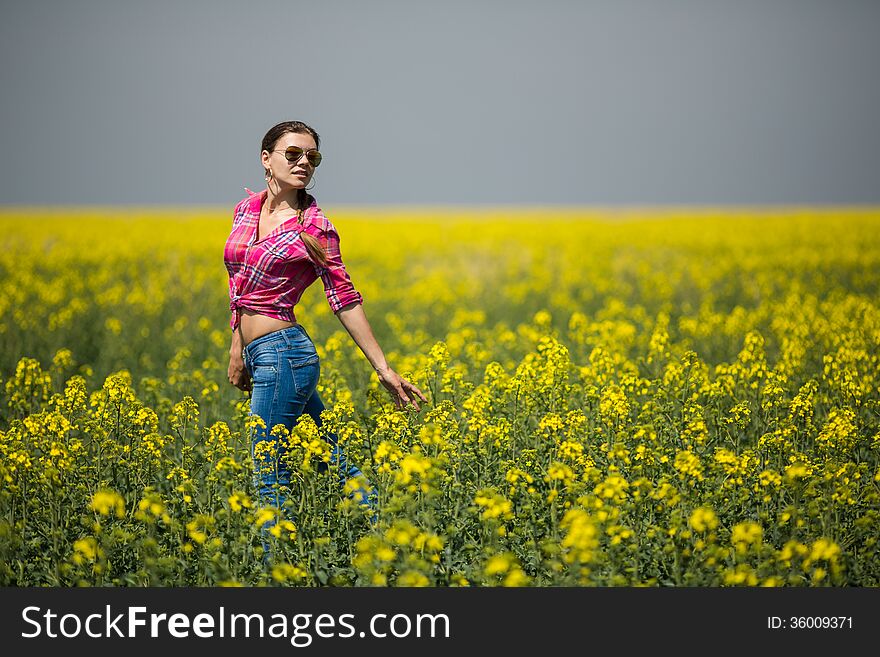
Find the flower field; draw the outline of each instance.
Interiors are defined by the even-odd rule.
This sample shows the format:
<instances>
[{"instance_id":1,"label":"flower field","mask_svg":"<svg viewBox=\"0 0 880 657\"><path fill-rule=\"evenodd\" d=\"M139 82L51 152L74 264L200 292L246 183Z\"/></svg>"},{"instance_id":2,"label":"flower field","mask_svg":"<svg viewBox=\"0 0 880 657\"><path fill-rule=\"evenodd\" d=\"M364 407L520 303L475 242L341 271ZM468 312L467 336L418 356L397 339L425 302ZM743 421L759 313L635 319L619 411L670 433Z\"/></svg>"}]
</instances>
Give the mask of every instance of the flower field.
<instances>
[{"instance_id":1,"label":"flower field","mask_svg":"<svg viewBox=\"0 0 880 657\"><path fill-rule=\"evenodd\" d=\"M341 236L342 255L388 363L429 397L419 413L397 411L366 360L328 306L319 280L305 294L295 313L315 341L322 365L318 390L327 408L320 430L307 415L291 432L273 432L288 444L295 471L289 520L274 524L272 563L264 567L259 527L276 512L257 505L249 449L249 397L226 381L230 341L227 276L222 253L232 212L150 211L3 212L0 223L0 586L211 586L217 585L382 586L879 586L880 577L880 211L844 209L590 212L561 209L384 213L326 208ZM329 458L325 430L335 430L350 457L379 489L380 511L377 525L336 484L337 472L316 466Z\"/></svg>"}]
</instances>

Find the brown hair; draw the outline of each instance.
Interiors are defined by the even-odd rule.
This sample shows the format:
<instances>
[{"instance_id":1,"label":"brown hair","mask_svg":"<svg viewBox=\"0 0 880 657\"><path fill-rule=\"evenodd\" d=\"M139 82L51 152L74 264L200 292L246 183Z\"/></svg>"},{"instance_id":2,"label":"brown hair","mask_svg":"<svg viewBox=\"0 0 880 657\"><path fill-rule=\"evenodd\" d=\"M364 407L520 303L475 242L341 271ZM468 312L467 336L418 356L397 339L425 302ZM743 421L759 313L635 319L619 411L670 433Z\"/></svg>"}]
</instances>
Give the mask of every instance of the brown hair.
<instances>
[{"instance_id":1,"label":"brown hair","mask_svg":"<svg viewBox=\"0 0 880 657\"><path fill-rule=\"evenodd\" d=\"M261 151L267 151L271 153L280 138L288 133L310 134L315 141L316 148L320 149L320 138L317 132L310 126L300 121L286 121L277 124L270 129L262 139ZM326 267L328 263L327 256L317 238L303 231L300 236L307 251L313 262L317 263L322 267ZM298 191L298 205L305 210L310 204L308 193L303 189Z\"/></svg>"}]
</instances>

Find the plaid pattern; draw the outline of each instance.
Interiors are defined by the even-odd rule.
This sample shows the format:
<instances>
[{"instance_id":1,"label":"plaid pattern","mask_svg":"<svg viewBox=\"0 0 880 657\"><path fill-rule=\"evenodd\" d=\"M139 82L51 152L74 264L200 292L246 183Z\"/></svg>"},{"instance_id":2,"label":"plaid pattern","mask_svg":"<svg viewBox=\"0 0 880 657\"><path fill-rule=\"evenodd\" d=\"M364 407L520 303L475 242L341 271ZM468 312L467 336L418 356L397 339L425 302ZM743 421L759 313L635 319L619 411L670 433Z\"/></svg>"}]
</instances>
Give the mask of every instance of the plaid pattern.
<instances>
[{"instance_id":1,"label":"plaid pattern","mask_svg":"<svg viewBox=\"0 0 880 657\"><path fill-rule=\"evenodd\" d=\"M321 278L330 308L334 312L354 302L363 303L363 297L354 287L342 261L339 244L340 239L334 225L324 216L313 197L310 207L304 211L302 225L295 218L284 222L268 235L255 242L262 204L267 196L267 189L257 194L246 189L249 195L235 206L232 230L225 245L224 257L229 276L230 309L232 313L230 325L234 331L238 327L243 307L263 315L291 322L296 322L293 310L304 292L317 278ZM303 230L316 237L327 255L329 265L325 268L312 262L299 235Z\"/></svg>"}]
</instances>

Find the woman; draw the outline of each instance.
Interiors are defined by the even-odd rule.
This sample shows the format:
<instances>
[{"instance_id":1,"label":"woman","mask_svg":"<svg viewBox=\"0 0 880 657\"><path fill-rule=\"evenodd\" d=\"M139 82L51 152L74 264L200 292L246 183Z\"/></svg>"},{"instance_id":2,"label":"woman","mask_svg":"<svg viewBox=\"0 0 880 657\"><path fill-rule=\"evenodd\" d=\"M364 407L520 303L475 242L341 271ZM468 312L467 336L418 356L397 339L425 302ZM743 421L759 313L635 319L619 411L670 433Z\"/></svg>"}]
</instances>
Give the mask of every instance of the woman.
<instances>
[{"instance_id":1,"label":"woman","mask_svg":"<svg viewBox=\"0 0 880 657\"><path fill-rule=\"evenodd\" d=\"M427 401L419 389L393 371L373 335L362 307L363 298L353 285L340 256L338 232L306 190L322 157L319 151L320 137L313 128L299 121L289 121L273 126L262 139L261 157L268 189L258 194L252 192L235 207L233 228L225 247L225 260L229 275L232 337L228 378L231 384L251 393L251 414L259 416L266 427L257 427L252 435L251 455L254 460L258 492L264 503L281 508L287 496L291 473L281 450L269 432L278 423L292 430L301 414L308 413L320 428L323 405L316 389L320 367L316 348L304 327L296 321L293 309L305 290L320 277L329 305L374 368L383 386L389 391L398 409L409 408L420 411L418 400ZM346 463L335 434L330 434L331 461L339 466L341 485L352 477L363 476L359 469ZM351 496L371 506L375 523L376 494L361 486Z\"/></svg>"}]
</instances>

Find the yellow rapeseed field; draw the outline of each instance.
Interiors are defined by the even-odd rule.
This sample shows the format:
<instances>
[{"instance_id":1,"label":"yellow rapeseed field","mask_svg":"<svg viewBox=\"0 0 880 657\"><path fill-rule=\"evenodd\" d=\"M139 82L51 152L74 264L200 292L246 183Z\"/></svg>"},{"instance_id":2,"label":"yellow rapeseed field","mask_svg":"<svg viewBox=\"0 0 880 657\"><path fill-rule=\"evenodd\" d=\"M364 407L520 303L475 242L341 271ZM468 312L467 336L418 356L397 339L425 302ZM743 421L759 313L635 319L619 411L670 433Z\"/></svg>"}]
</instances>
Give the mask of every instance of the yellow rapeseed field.
<instances>
[{"instance_id":1,"label":"yellow rapeseed field","mask_svg":"<svg viewBox=\"0 0 880 657\"><path fill-rule=\"evenodd\" d=\"M430 399L418 415L396 410L368 363L327 306L320 280L307 291L295 312L316 342L321 364L319 392L327 407L320 430L307 415L291 432L275 431L294 457L293 519L273 527L273 561L264 568L259 528L276 510L257 505L247 444L249 395L228 384L229 314L223 247L233 219L230 211L5 211L0 224L0 586L237 585L538 586L578 585L769 586L880 585L877 533L880 501L880 209L814 209L591 212L546 208L480 211L337 211L329 207L348 269L390 365ZM338 486L335 472L314 467L329 455L315 439L326 429L337 432L351 458L379 488L380 520L374 527Z\"/></svg>"}]
</instances>

